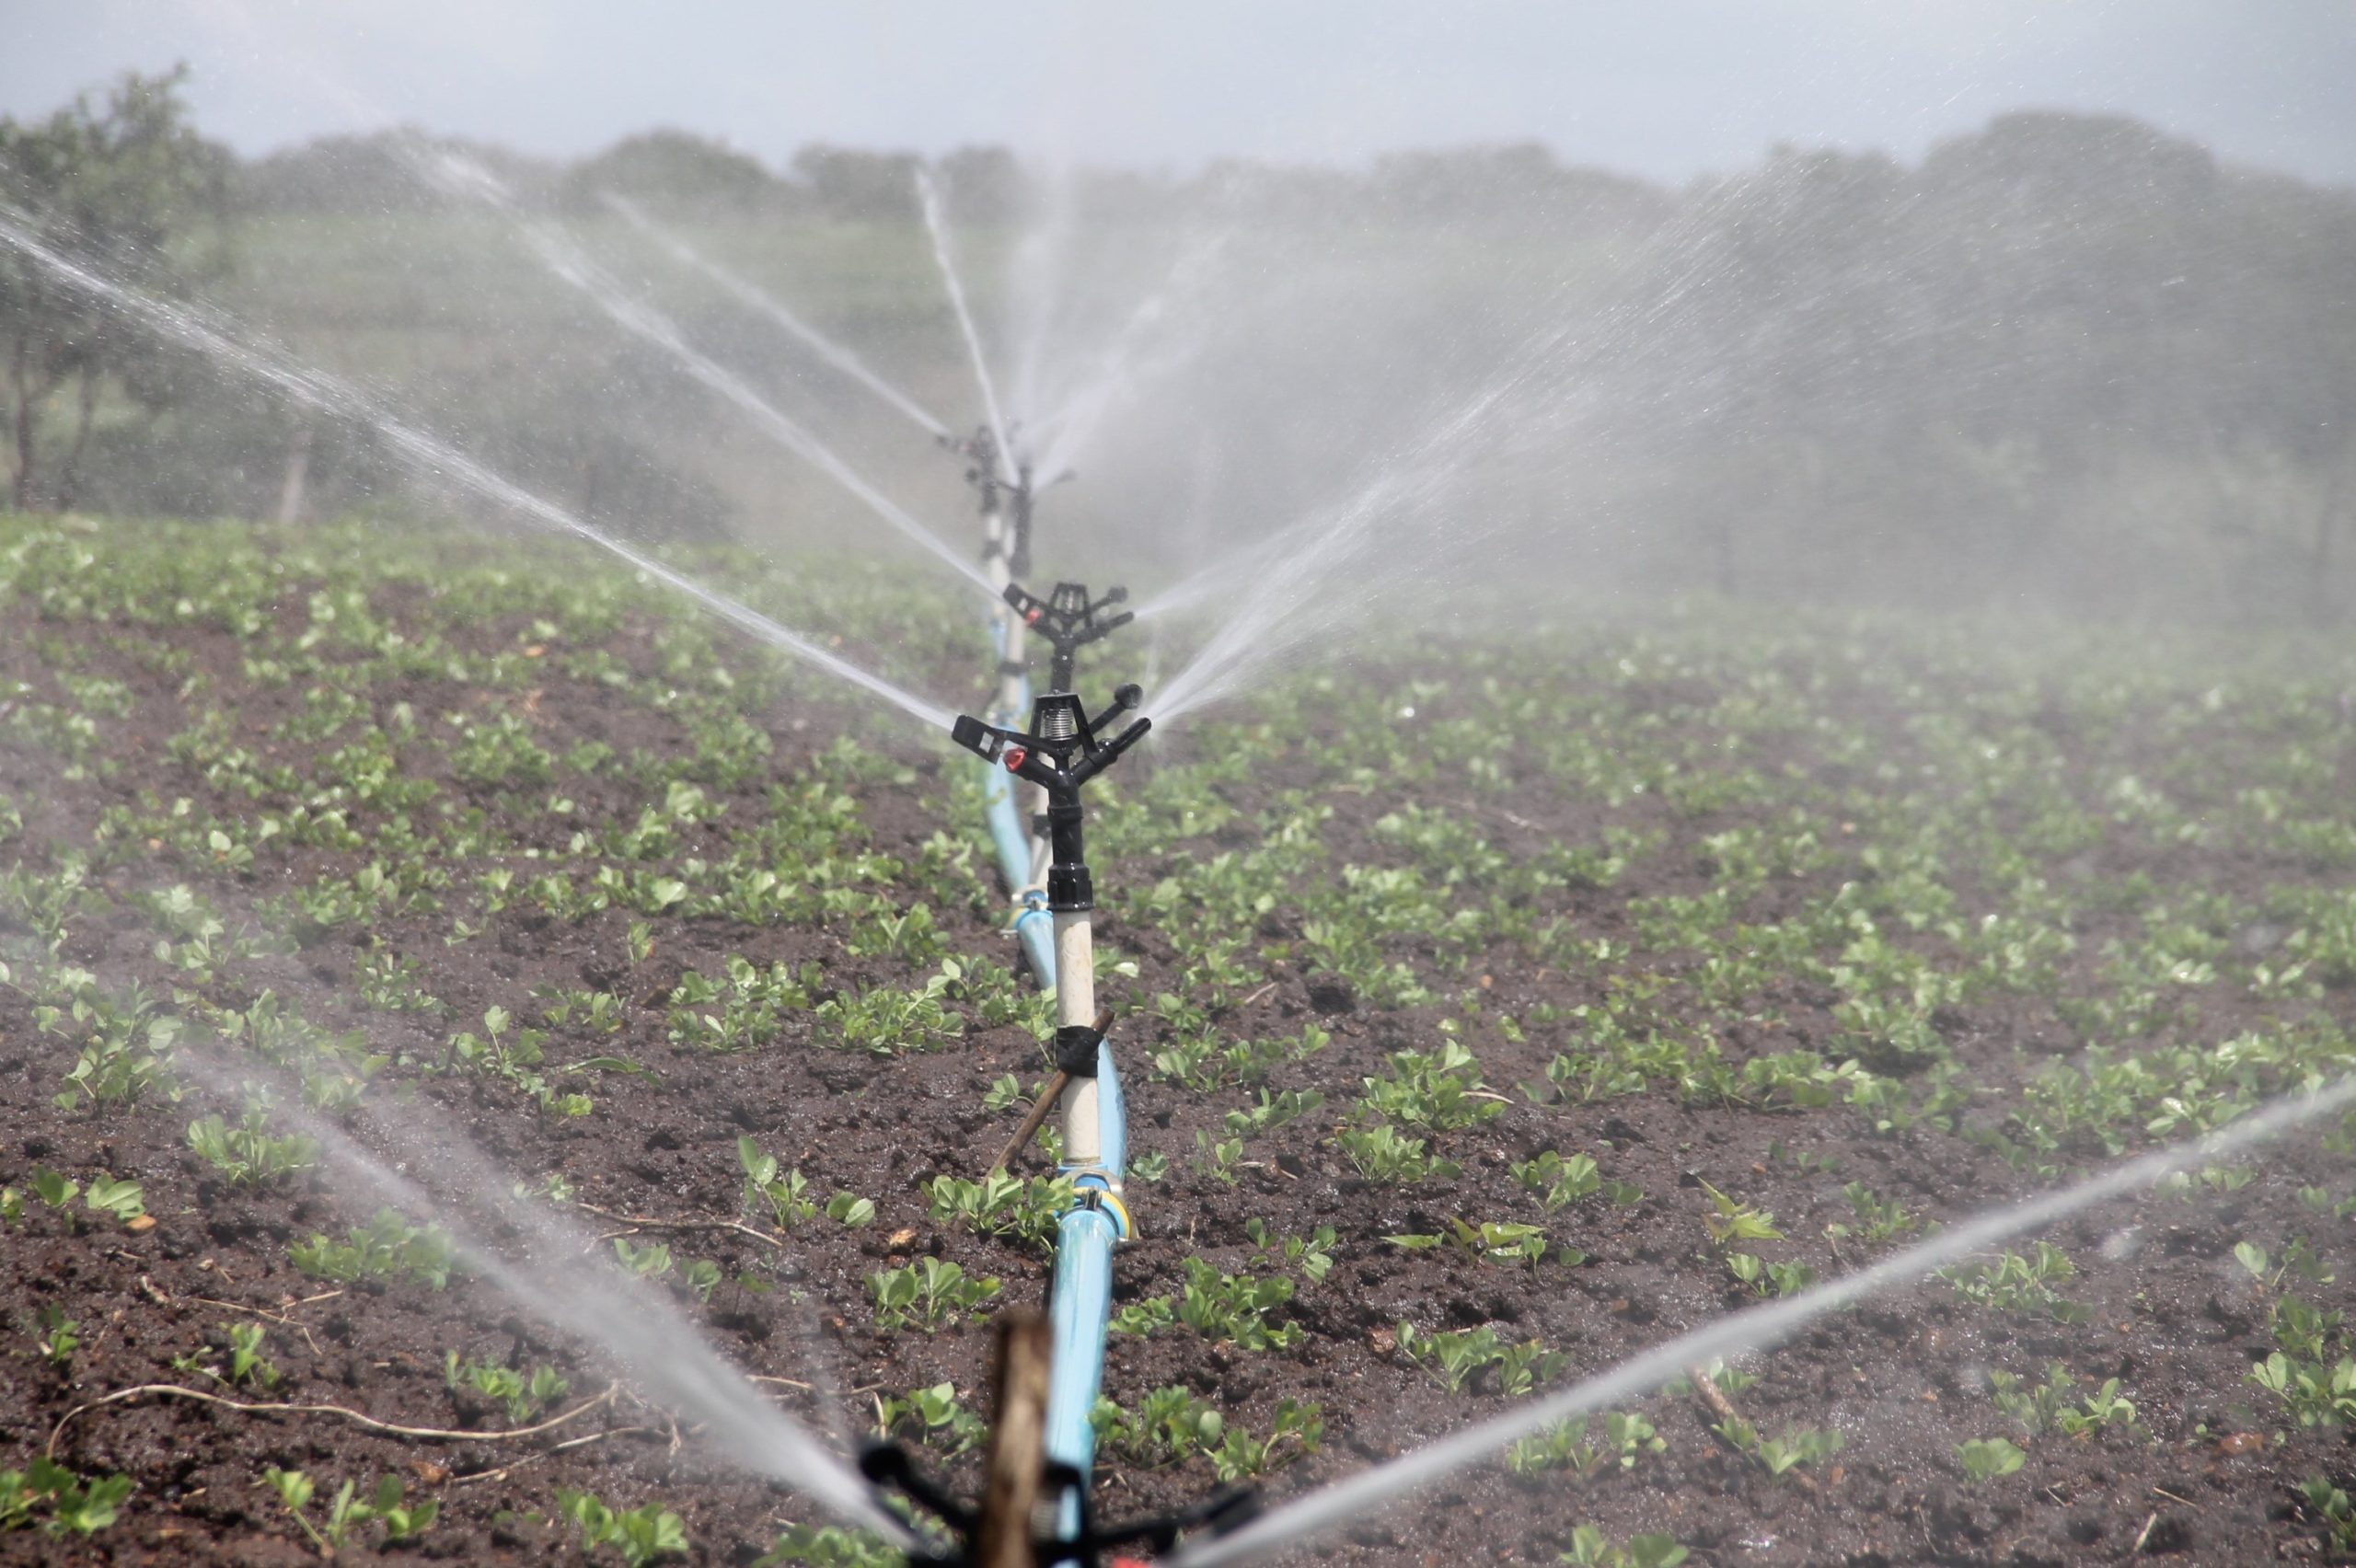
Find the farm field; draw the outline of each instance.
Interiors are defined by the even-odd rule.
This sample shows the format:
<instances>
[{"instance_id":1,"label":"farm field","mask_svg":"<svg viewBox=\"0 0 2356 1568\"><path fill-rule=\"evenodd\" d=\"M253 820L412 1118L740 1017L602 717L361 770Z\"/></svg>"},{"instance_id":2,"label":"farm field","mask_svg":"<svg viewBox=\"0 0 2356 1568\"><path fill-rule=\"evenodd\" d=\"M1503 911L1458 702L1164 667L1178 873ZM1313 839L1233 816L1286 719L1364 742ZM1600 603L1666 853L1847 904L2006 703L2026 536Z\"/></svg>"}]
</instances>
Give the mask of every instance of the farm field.
<instances>
[{"instance_id":1,"label":"farm field","mask_svg":"<svg viewBox=\"0 0 2356 1568\"><path fill-rule=\"evenodd\" d=\"M972 762L578 552L464 534L0 518L0 1560L292 1562L319 1554L505 1562L868 1562L883 1557L641 1395L609 1348L551 1328L458 1251L439 1222L461 1212L535 1278L583 1265L638 1275L783 1409L847 1445L885 1430L969 1490L991 1310L1044 1297L1057 1193L1037 1150L1010 1181L985 1172L1044 1077L1048 1015L1004 931ZM1493 617L1511 634L1402 640L1172 728L1091 790L1099 968L1130 1100L1135 1242L1120 1253L1096 1495L1111 1517L1178 1507L1230 1481L1281 1497L1366 1466L1704 1322L2356 1067L2356 656L2321 639L2179 640L1983 619L1904 622L1714 609ZM2356 1117L2120 1201L1815 1326L1781 1350L1710 1370L1720 1411L1681 1389L1518 1445L1496 1465L1302 1549L1297 1560L1761 1563L2319 1561L2356 1548L2356 1352L2342 1317L2356 1268ZM873 562L769 565L716 550L680 564L942 702L980 701L979 623ZM1142 673L1135 638L1090 651L1084 691ZM352 1147L433 1195L405 1205L355 1175Z\"/></svg>"}]
</instances>

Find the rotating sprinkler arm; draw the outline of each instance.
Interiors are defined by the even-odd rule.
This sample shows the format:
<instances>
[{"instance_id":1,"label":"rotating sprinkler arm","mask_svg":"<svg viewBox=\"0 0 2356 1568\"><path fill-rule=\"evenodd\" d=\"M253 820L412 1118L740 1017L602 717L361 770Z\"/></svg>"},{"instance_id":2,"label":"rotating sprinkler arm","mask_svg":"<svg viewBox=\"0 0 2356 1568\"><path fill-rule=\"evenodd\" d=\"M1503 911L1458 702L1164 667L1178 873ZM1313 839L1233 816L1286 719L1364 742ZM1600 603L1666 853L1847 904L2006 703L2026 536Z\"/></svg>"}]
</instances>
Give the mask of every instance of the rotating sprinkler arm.
<instances>
[{"instance_id":1,"label":"rotating sprinkler arm","mask_svg":"<svg viewBox=\"0 0 2356 1568\"><path fill-rule=\"evenodd\" d=\"M1054 651L1049 689L1063 692L1071 690L1076 650L1125 627L1134 619L1134 611L1104 616L1103 612L1127 600L1126 587L1111 587L1102 599L1091 602L1084 584L1058 582L1045 601L1012 582L1003 591L1006 602L1019 614L1024 624L1048 642Z\"/></svg>"}]
</instances>

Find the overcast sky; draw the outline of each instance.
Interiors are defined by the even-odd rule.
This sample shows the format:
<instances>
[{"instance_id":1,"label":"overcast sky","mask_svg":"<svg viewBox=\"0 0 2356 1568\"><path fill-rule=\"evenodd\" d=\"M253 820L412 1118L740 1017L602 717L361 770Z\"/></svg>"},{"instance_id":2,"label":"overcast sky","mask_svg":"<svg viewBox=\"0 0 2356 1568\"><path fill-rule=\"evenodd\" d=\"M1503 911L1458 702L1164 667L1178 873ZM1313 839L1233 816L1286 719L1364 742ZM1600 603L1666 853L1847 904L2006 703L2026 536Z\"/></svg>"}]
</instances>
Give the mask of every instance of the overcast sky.
<instances>
[{"instance_id":1,"label":"overcast sky","mask_svg":"<svg viewBox=\"0 0 2356 1568\"><path fill-rule=\"evenodd\" d=\"M576 156L656 125L693 129L776 162L811 140L936 153L977 142L1096 162L1187 168L1221 155L1353 163L1391 148L1537 138L1565 158L1672 180L1748 163L1775 142L1884 148L1908 156L2010 108L2055 107L2130 113L2207 143L2229 159L2356 185L2356 0L1576 0L1446 5L1442 0L0 0L0 114L40 115L116 72L190 62L200 126L250 155L324 133L408 122L554 156Z\"/></svg>"}]
</instances>

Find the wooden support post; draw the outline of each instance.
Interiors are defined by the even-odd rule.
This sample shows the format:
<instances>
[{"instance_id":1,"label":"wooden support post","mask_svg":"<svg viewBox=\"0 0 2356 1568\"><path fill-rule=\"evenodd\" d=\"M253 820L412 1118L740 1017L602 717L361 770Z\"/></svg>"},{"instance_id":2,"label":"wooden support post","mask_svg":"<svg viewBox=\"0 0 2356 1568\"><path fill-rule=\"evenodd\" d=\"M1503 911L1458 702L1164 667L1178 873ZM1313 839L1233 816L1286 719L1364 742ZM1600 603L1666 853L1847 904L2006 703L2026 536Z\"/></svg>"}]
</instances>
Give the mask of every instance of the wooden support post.
<instances>
[{"instance_id":1,"label":"wooden support post","mask_svg":"<svg viewBox=\"0 0 2356 1568\"><path fill-rule=\"evenodd\" d=\"M996 1411L971 1558L972 1568L1035 1568L1033 1526L1041 1498L1045 1426L1052 1340L1045 1317L1029 1309L1009 1309L997 1317L995 1359Z\"/></svg>"}]
</instances>

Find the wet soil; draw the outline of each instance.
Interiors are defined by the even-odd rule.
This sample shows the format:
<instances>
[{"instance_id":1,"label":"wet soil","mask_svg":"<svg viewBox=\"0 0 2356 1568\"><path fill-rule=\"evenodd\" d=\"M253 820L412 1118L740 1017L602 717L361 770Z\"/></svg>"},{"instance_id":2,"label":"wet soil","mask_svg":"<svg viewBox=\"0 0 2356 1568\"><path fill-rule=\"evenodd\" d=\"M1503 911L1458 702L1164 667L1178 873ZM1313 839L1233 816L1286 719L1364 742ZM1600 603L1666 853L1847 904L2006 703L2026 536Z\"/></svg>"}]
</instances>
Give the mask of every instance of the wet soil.
<instances>
[{"instance_id":1,"label":"wet soil","mask_svg":"<svg viewBox=\"0 0 2356 1568\"><path fill-rule=\"evenodd\" d=\"M1334 1228L1334 1266L1276 1314L1305 1331L1299 1348L1253 1354L1179 1330L1110 1342L1105 1392L1121 1402L1179 1383L1259 1434L1287 1399L1322 1406L1323 1446L1264 1479L1272 1496L1294 1494L1507 1407L1486 1377L1452 1394L1398 1352L1397 1324L1542 1340L1576 1377L1739 1307L1747 1297L1703 1251L1703 1180L1773 1214L1786 1241L1759 1250L1831 1274L1889 1250L1827 1237L1854 1218L1841 1186L1857 1180L1937 1226L2040 1187L1957 1132L1870 1136L1855 1113L1694 1103L1661 1090L1588 1103L1531 1104L1510 1086L1542 1078L1566 1028L1503 1032L1496 1018L1599 1004L1607 988L1597 966L1553 971L1505 948L1469 958L1431 1005L1386 1010L1288 959L1215 1017L1239 1039L1330 1031L1327 1049L1278 1066L1265 1088L1322 1091L1320 1113L1253 1140L1228 1182L1205 1170L1196 1142L1251 1093L1195 1094L1143 1070L1174 1030L1142 1012L1121 1024L1136 1150L1167 1156L1167 1175L1130 1185L1142 1236L1118 1257L1116 1306L1182 1291L1188 1259L1242 1274L1281 1272L1242 1235L1253 1218L1281 1238ZM865 1434L876 1397L945 1379L983 1405L987 1326L879 1332L865 1277L929 1254L1004 1280L1003 1301L1041 1302L1051 1262L1042 1250L934 1223L921 1187L937 1173L978 1174L1021 1111L981 1108L994 1079L1039 1078L1040 1046L1018 1027L974 1028L947 1050L874 1056L818 1049L802 1018L769 1049L723 1057L670 1042L666 1001L683 971L814 963L831 991L916 983L931 966L849 955L847 921L774 926L652 917L653 951L633 961L626 910L562 923L526 908L484 913L472 879L569 836L532 793L468 784L420 743L401 755L514 847L454 870L440 912L391 915L237 964L202 992L225 1006L271 991L319 1027L359 1030L391 1060L349 1131L420 1182L463 1200L462 1140L516 1182L565 1182L588 1244L660 1240L729 1279L703 1302L673 1285L677 1309L788 1412L836 1433ZM637 1398L607 1352L547 1327L486 1283L329 1285L294 1267L289 1244L364 1220L372 1205L328 1171L232 1189L187 1144L188 1122L225 1104L191 1075L179 1103L57 1103L75 1047L0 986L0 1181L26 1193L35 1169L139 1179L153 1227L35 1203L0 1239L0 1465L40 1456L137 1482L118 1525L85 1540L0 1533L0 1562L294 1563L316 1554L260 1478L272 1465L362 1486L391 1474L444 1507L433 1529L384 1556L497 1564L578 1560L577 1532L546 1518L563 1486L678 1511L699 1562L748 1564L813 1507ZM2089 1211L2046 1237L2076 1261L2077 1326L1965 1307L1936 1283L1828 1318L1750 1368L1738 1403L1761 1430L1832 1429L1846 1444L1803 1485L1773 1480L1715 1436L1708 1412L1671 1395L1644 1404L1668 1448L1589 1478L1482 1469L1297 1551L1297 1560L1379 1563L1553 1561L1576 1524L1672 1534L1705 1564L2248 1562L2322 1555L2292 1488L2356 1468L2343 1432L2291 1428L2245 1374L2269 1348L2266 1295L2230 1257L2235 1240L2306 1239L2340 1282L2308 1294L2340 1306L2356 1266L2350 1224L2300 1208L2297 1189L2349 1193L2349 1153L2309 1137L2266 1153L2249 1184L2214 1202L2153 1196ZM223 817L254 814L167 748L191 721L187 674L202 673L258 752L304 693L251 682L237 639L192 628L155 634L189 656L169 673L117 649L107 628L29 617L0 632L0 668L42 691L57 639L132 691L132 711L100 725L105 767L74 778L58 752L12 744L0 783L27 823L8 856L39 877L93 843L107 807L187 799ZM1509 856L1622 826L1669 836L1613 887L1546 895L1582 943L1641 944L1629 901L1707 889L1701 842L1746 820L1742 809L1680 814L1646 799L1608 809L1523 762L1524 786L1482 822ZM1492 1121L1437 1139L1463 1174L1404 1186L1362 1180L1332 1138L1392 1051L1435 1048L1453 1017L1505 1107ZM130 896L185 881L240 925L277 894L372 858L308 847L270 852L241 871L156 848L95 871L111 912L68 926L64 958L166 999L175 985ZM496 1005L532 1021L540 987L611 989L624 1004L618 1033L553 1030L549 1062L613 1055L653 1070L585 1074L591 1115L548 1117L503 1084L437 1073L448 1038ZM371 693L371 714L515 711L554 754L584 740L661 754L685 743L664 712L553 670L525 692L420 678ZM1993 1121L2020 1080L2074 1043L2047 999L1993 997L1943 1029ZM952 808L951 757L915 741L854 788L872 849L913 863L934 833L977 837ZM763 707L772 764L677 850L710 856L761 814L769 785L826 773L826 744L874 727L806 689ZM2091 1387L2120 1378L2144 1431L2027 1439L1989 1403L1984 1372L2004 1366L2034 1381L2057 1359ZM1322 790L1333 864L1381 860L1374 821L1407 801L1461 804L1452 782L1344 787L1316 763L1294 761L1221 791L1247 813L1288 787ZM827 1194L872 1197L875 1222L854 1230L820 1217L780 1240L743 1232L736 1139L748 1134ZM610 1400L536 1437L497 1438L506 1416L446 1387L446 1355L561 1369L571 1409L622 1378ZM2310 867L2111 840L2054 875L2194 882L2248 897ZM1779 981L1717 1035L1729 1058L1831 1046L1828 998ZM1447 1230L1450 1217L1530 1221L1588 1261L1522 1268L1384 1239ZM1544 1149L1588 1152L1642 1201L1545 1213L1507 1168ZM1108 1458L1096 1497L1112 1517L1183 1506L1216 1484L1206 1460L1149 1467ZM458 1435L392 1436L326 1413L245 1413L164 1396L92 1402L159 1381L250 1401L333 1406ZM361 1004L357 972L378 952L408 959L444 1012L383 1012ZM1107 910L1099 940L1139 962L1125 1007L1176 984L1170 945ZM227 1324L263 1324L275 1387L232 1389L188 1366L223 1365ZM1823 706L1903 763L1913 711L1834 690ZM563 780L583 823L628 822L648 792L607 774ZM935 908L953 950L1020 962L988 907ZM1996 1435L2023 1438L2030 1457L2018 1476L1969 1484L1955 1445ZM1214 842L1097 871L1101 884L1178 874ZM2204 996L2204 1038L2262 1024L2263 1003ZM78 1323L82 1344L63 1367L36 1353L34 1330L52 1309ZM2080 929L2064 986L2092 986L2104 940L2136 923ZM609 646L641 673L660 660L661 627L627 625ZM494 620L451 633L457 646L512 651L525 627ZM1792 901L1857 871L1847 856L1772 894ZM1690 716L1708 686L1650 699ZM2165 753L2129 715L2119 745ZM973 1460L927 1457L961 1486ZM377 1551L372 1526L342 1555Z\"/></svg>"}]
</instances>

